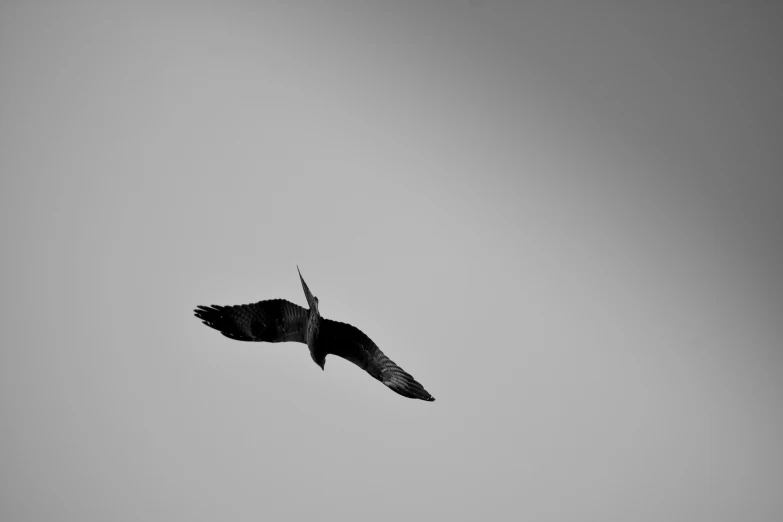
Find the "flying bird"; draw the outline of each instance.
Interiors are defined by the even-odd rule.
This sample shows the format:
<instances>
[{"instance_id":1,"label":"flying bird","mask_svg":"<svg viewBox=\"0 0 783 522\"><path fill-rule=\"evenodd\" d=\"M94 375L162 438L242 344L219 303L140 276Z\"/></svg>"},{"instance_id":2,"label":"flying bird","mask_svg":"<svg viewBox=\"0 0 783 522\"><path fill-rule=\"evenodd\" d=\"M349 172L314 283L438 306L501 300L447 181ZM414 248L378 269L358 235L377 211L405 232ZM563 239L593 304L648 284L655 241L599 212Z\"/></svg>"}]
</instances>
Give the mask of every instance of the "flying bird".
<instances>
[{"instance_id":1,"label":"flying bird","mask_svg":"<svg viewBox=\"0 0 783 522\"><path fill-rule=\"evenodd\" d=\"M307 345L314 362L324 370L326 355L334 354L355 364L395 392L405 397L429 401L436 400L413 377L389 359L369 337L352 325L323 318L319 313L318 300L310 291L297 267L309 310L282 299L266 300L251 304L227 306L213 305L196 307L195 316L205 324L231 339L243 341L264 342L299 342Z\"/></svg>"}]
</instances>

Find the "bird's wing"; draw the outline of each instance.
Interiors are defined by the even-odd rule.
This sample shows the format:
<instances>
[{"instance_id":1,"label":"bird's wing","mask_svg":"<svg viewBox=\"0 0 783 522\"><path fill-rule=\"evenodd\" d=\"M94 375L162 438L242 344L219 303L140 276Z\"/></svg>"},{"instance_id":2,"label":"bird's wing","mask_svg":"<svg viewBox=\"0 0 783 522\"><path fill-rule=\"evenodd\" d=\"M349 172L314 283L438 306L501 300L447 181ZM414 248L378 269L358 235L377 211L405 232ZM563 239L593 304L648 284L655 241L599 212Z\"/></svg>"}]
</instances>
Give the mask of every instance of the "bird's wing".
<instances>
[{"instance_id":1,"label":"bird's wing","mask_svg":"<svg viewBox=\"0 0 783 522\"><path fill-rule=\"evenodd\" d=\"M219 331L225 336L235 340L262 342L283 342L287 341L305 343L305 327L309 311L284 299L273 299L250 304L229 306L214 305L210 306L198 306L194 311L196 317L202 320L204 324Z\"/></svg>"},{"instance_id":2,"label":"bird's wing","mask_svg":"<svg viewBox=\"0 0 783 522\"><path fill-rule=\"evenodd\" d=\"M387 357L370 338L357 328L345 323L324 319L321 323L319 335L319 340L329 353L339 356L355 364L366 371L375 378L397 393L406 397L430 401L436 400L415 379Z\"/></svg>"}]
</instances>

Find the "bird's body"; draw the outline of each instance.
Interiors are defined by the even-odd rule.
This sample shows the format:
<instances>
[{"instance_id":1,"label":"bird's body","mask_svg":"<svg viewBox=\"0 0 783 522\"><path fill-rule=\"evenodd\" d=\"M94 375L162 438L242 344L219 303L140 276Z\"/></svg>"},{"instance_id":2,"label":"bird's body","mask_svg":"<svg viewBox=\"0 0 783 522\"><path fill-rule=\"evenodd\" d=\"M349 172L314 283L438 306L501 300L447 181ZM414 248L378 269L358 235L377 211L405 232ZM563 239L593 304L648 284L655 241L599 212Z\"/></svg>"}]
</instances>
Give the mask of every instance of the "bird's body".
<instances>
[{"instance_id":1,"label":"bird's body","mask_svg":"<svg viewBox=\"0 0 783 522\"><path fill-rule=\"evenodd\" d=\"M309 306L308 310L282 299L274 299L246 305L224 306L198 306L194 314L207 325L219 331L225 336L235 340L263 342L299 342L307 345L314 362L324 370L326 355L337 355L355 364L397 393L406 397L430 401L435 399L415 379L387 357L368 336L353 326L321 317L318 306L318 300L309 290L300 273L300 278Z\"/></svg>"},{"instance_id":2,"label":"bird's body","mask_svg":"<svg viewBox=\"0 0 783 522\"><path fill-rule=\"evenodd\" d=\"M328 353L328 349L320 339L321 324L323 320L317 312L309 311L305 326L305 341L309 349L312 359L324 370L325 358Z\"/></svg>"}]
</instances>

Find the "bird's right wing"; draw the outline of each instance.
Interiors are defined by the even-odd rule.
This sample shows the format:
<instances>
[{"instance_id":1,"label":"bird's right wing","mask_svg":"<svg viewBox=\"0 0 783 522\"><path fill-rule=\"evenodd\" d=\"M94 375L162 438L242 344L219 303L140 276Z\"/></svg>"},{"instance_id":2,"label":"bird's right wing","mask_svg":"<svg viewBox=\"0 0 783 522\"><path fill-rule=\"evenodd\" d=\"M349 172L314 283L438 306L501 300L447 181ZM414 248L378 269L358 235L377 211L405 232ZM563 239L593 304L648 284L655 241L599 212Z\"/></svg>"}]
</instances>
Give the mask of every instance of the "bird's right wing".
<instances>
[{"instance_id":1,"label":"bird's right wing","mask_svg":"<svg viewBox=\"0 0 783 522\"><path fill-rule=\"evenodd\" d=\"M305 327L308 315L307 310L286 300L280 299L273 299L250 304L229 306L214 305L210 306L198 306L194 311L196 317L202 320L204 324L219 331L225 336L235 340L262 342L295 342L306 343L305 336Z\"/></svg>"},{"instance_id":2,"label":"bird's right wing","mask_svg":"<svg viewBox=\"0 0 783 522\"><path fill-rule=\"evenodd\" d=\"M421 384L385 355L371 339L359 329L351 325L333 320L325 319L321 323L319 338L326 346L329 353L339 356L355 364L395 392L405 397L427 401L436 400L424 388Z\"/></svg>"}]
</instances>

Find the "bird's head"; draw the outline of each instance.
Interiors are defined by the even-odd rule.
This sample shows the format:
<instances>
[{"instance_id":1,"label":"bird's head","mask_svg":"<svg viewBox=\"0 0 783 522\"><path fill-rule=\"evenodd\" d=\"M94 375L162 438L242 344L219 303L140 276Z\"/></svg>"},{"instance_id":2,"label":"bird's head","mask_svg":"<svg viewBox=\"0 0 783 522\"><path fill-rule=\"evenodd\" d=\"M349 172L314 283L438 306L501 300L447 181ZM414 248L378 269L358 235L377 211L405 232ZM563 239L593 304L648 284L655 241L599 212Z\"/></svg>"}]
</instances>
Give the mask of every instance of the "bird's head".
<instances>
[{"instance_id":1,"label":"bird's head","mask_svg":"<svg viewBox=\"0 0 783 522\"><path fill-rule=\"evenodd\" d=\"M314 362L323 370L325 370L325 361L326 355L324 354L325 355L316 356L311 350L311 356Z\"/></svg>"}]
</instances>

